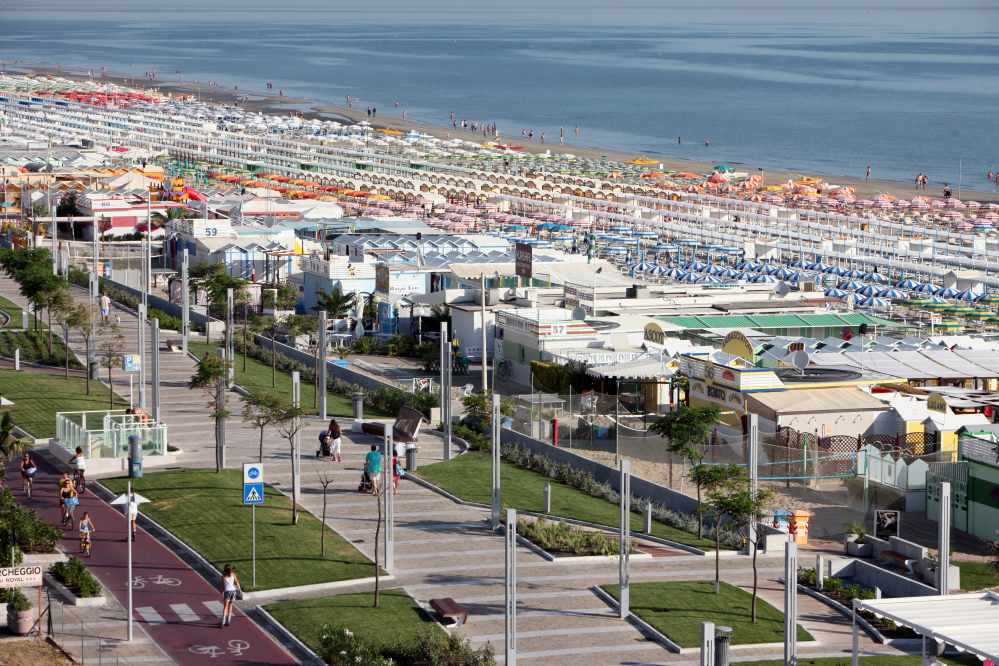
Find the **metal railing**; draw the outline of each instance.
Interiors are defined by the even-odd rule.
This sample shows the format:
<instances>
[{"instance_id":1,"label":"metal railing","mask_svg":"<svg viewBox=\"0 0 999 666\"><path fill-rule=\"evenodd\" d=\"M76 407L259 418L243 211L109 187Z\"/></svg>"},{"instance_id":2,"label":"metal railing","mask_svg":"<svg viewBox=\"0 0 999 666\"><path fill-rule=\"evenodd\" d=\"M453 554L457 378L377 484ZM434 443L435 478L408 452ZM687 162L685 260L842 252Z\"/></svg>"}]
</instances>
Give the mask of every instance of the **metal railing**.
<instances>
[{"instance_id":1,"label":"metal railing","mask_svg":"<svg viewBox=\"0 0 999 666\"><path fill-rule=\"evenodd\" d=\"M138 435L142 442L143 455L163 455L167 452L168 442L167 426L162 423L128 414L124 410L56 413L57 429L55 442L70 453L75 453L77 447L81 448L87 459L104 458L120 458L129 456L128 438L132 435Z\"/></svg>"}]
</instances>

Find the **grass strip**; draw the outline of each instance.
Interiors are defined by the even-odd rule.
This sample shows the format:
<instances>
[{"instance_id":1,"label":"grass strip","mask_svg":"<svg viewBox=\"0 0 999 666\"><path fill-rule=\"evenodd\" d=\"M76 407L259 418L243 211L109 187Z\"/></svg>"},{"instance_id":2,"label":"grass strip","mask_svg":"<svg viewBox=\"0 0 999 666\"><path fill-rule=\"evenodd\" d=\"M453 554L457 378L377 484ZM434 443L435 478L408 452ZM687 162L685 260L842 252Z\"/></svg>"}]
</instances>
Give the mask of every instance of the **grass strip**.
<instances>
[{"instance_id":1,"label":"grass strip","mask_svg":"<svg viewBox=\"0 0 999 666\"><path fill-rule=\"evenodd\" d=\"M52 342L52 353L48 348L48 331L12 330L0 330L0 355L9 358L14 358L15 349L20 349L20 357L21 361L56 367L65 367L66 359L66 347L62 339L57 335L53 335ZM71 369L81 370L86 369L74 354L70 354L69 365Z\"/></svg>"},{"instance_id":2,"label":"grass strip","mask_svg":"<svg viewBox=\"0 0 999 666\"><path fill-rule=\"evenodd\" d=\"M12 369L0 369L0 394L15 404L0 408L0 412L9 411L15 424L36 438L46 439L56 436L56 412L103 411L111 408L110 391L106 386L98 381L90 381L91 395L86 394L86 378L74 377L66 378L62 375L23 370L16 372ZM115 410L128 408L128 402L115 395Z\"/></svg>"},{"instance_id":3,"label":"grass strip","mask_svg":"<svg viewBox=\"0 0 999 666\"><path fill-rule=\"evenodd\" d=\"M727 626L733 629L732 645L768 643L782 643L784 635L784 613L758 597L757 602L757 623L751 621L752 594L727 583L720 583L720 594L714 594L714 581L677 581L665 582L631 583L630 588L630 611L683 648L699 647L701 622L709 621L718 626ZM798 624L797 641L810 641L815 639ZM602 589L619 600L619 585L602 585Z\"/></svg>"},{"instance_id":4,"label":"grass strip","mask_svg":"<svg viewBox=\"0 0 999 666\"><path fill-rule=\"evenodd\" d=\"M518 466L505 459L501 459L501 502L503 506L539 513L543 512L543 485L548 482L551 486L551 516L578 520L613 527L619 526L619 506L591 495L557 480ZM430 483L465 501L487 504L491 504L491 455L484 452L470 451L452 460L421 467L416 474ZM653 535L658 537L709 551L714 549L714 542L660 523L653 520ZM643 516L631 513L631 531L640 532L645 528Z\"/></svg>"},{"instance_id":5,"label":"grass strip","mask_svg":"<svg viewBox=\"0 0 999 666\"><path fill-rule=\"evenodd\" d=\"M244 373L242 355L237 353L235 359L235 383L250 392L265 391L287 396L290 400L292 383L290 373L278 370L276 378L277 387L272 386L272 370L271 366L251 357L247 357L246 368ZM353 414L353 405L352 398L327 391L327 414L332 417L352 418ZM301 404L312 414L318 413L312 408L315 402L315 385L311 383L301 382ZM220 345L212 343L190 341L189 350L200 359L207 353L214 357ZM394 418L396 414L390 414L369 405L364 405L364 418Z\"/></svg>"},{"instance_id":6,"label":"grass strip","mask_svg":"<svg viewBox=\"0 0 999 666\"><path fill-rule=\"evenodd\" d=\"M291 525L292 501L273 488L265 486L265 502L256 508L256 587L252 582L251 535L251 507L242 504L242 472L238 470L188 469L184 470L147 473L140 479L132 479L132 488L152 501L142 506L143 512L183 541L220 570L227 564L235 565L244 590L263 590L373 577L375 565L352 545L330 529L326 529L326 556L320 554L320 521L304 511L300 511L298 525ZM108 479L101 482L117 493L125 492L128 479Z\"/></svg>"},{"instance_id":7,"label":"grass strip","mask_svg":"<svg viewBox=\"0 0 999 666\"><path fill-rule=\"evenodd\" d=\"M0 326L0 328L17 329L22 328L23 318L23 310L21 306L0 295L0 309L8 315L10 319L4 326ZM29 314L28 319L28 329L34 329L36 325L36 320L34 314ZM43 319L39 319L37 323L39 328L48 328Z\"/></svg>"},{"instance_id":8,"label":"grass strip","mask_svg":"<svg viewBox=\"0 0 999 666\"><path fill-rule=\"evenodd\" d=\"M268 604L263 608L314 651L318 648L318 633L324 624L342 624L356 635L375 643L393 641L400 636L410 642L417 631L426 626L436 626L433 621L414 599L401 589L390 589L380 591L379 608L374 608L374 591L330 596Z\"/></svg>"},{"instance_id":9,"label":"grass strip","mask_svg":"<svg viewBox=\"0 0 999 666\"><path fill-rule=\"evenodd\" d=\"M959 567L960 571L960 577L961 589L970 592L977 591L999 587L999 579L990 574L985 571L986 562L962 561L957 561L952 559L950 563Z\"/></svg>"}]
</instances>

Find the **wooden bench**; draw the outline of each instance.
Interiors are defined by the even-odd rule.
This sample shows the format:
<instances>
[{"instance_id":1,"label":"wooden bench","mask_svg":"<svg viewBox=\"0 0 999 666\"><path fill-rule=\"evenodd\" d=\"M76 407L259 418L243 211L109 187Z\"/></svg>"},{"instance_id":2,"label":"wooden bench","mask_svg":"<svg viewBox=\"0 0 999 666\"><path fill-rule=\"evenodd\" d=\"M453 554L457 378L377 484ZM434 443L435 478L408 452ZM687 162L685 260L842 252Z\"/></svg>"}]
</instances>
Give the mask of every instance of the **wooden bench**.
<instances>
[{"instance_id":1,"label":"wooden bench","mask_svg":"<svg viewBox=\"0 0 999 666\"><path fill-rule=\"evenodd\" d=\"M167 348L170 352L181 351L183 348L183 339L167 339L165 343Z\"/></svg>"},{"instance_id":2,"label":"wooden bench","mask_svg":"<svg viewBox=\"0 0 999 666\"><path fill-rule=\"evenodd\" d=\"M418 435L421 424L425 422L429 424L429 420L419 411L403 405L399 411L392 427L393 441L406 443L418 441ZM374 435L384 438L385 424L379 423L366 423L362 423L362 433Z\"/></svg>"},{"instance_id":3,"label":"wooden bench","mask_svg":"<svg viewBox=\"0 0 999 666\"><path fill-rule=\"evenodd\" d=\"M889 550L880 551L880 555L896 563L906 567L910 573L914 573L912 565L916 560L898 552Z\"/></svg>"},{"instance_id":4,"label":"wooden bench","mask_svg":"<svg viewBox=\"0 0 999 666\"><path fill-rule=\"evenodd\" d=\"M442 599L431 599L429 603L434 610L443 618L453 620L457 626L463 626L467 621L468 613L456 602L450 598Z\"/></svg>"}]
</instances>

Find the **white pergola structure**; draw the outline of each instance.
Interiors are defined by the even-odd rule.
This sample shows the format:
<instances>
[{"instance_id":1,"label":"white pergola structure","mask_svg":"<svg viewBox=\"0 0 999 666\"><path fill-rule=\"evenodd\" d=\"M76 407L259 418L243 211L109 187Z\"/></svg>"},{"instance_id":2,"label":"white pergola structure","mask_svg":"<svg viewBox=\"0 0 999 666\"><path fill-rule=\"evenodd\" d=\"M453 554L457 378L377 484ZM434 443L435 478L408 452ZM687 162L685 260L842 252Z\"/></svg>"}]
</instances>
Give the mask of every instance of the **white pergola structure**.
<instances>
[{"instance_id":1,"label":"white pergola structure","mask_svg":"<svg viewBox=\"0 0 999 666\"><path fill-rule=\"evenodd\" d=\"M857 615L858 611L869 611L879 618L887 618L900 625L910 627L923 637L923 666L928 666L933 660L927 652L928 639L952 645L960 651L975 654L982 661L999 662L999 594L992 591L978 594L911 597L853 601L853 666L858 666L859 646Z\"/></svg>"}]
</instances>

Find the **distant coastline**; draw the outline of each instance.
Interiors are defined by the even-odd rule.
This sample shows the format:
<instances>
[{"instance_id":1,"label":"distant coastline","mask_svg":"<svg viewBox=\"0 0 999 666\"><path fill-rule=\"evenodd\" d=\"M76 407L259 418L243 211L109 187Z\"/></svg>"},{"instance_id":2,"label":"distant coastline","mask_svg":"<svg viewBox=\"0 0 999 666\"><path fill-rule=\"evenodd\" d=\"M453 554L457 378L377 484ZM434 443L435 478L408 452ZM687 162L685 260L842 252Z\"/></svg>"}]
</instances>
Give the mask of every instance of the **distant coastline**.
<instances>
[{"instance_id":1,"label":"distant coastline","mask_svg":"<svg viewBox=\"0 0 999 666\"><path fill-rule=\"evenodd\" d=\"M107 71L103 73L95 72L94 81L105 80L143 92L140 86L144 83L159 87L161 92L176 95L191 95L211 104L232 105L237 97L249 96L251 101L239 103L240 108L263 113L285 115L290 111L297 112L308 118L334 119L354 123L366 120L376 129L392 128L404 131L416 131L444 139L450 137L481 143L491 137L483 137L482 132L472 132L436 124L384 115L368 117L367 112L306 100L281 96L273 92L280 90L280 83L276 81L272 90L265 92L246 90L238 91L164 78L136 79L133 85L129 75ZM916 189L915 185L894 181L857 178L798 170L764 169L765 184L773 184L801 176L818 177L832 184L856 188L858 198L868 198L884 191L900 198L910 198L919 194L942 199L941 188ZM625 162L635 158L638 154L571 144L558 145L558 137L545 143L504 135L501 128L500 143L523 147L522 151L537 154L550 150L552 154L565 153L598 160L604 157L611 161ZM12 74L36 74L78 80L90 79L85 68L25 64L15 65L8 64L6 71ZM647 157L661 161L664 170L708 173L717 162L687 160L682 158L663 157L650 152ZM999 192L991 192L964 187L959 197L957 186L952 184L954 196L964 200L973 199L982 203L999 202ZM724 163L751 174L761 173L757 167L730 161ZM566 138L575 137L570 127Z\"/></svg>"}]
</instances>

